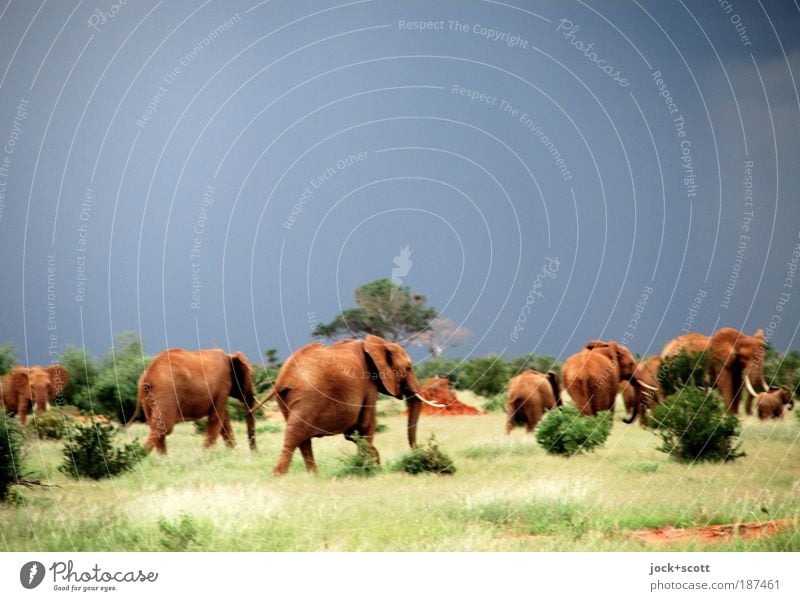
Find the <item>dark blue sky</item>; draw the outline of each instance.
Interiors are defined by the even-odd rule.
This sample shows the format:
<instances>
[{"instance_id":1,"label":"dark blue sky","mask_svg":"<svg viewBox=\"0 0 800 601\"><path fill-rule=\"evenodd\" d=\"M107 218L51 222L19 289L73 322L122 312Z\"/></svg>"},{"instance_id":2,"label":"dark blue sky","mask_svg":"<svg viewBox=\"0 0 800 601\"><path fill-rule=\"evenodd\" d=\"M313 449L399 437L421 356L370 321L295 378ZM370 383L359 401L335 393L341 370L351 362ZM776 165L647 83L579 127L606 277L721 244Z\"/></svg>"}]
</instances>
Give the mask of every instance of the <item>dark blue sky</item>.
<instances>
[{"instance_id":1,"label":"dark blue sky","mask_svg":"<svg viewBox=\"0 0 800 601\"><path fill-rule=\"evenodd\" d=\"M25 2L0 6L0 278L3 282L0 340L13 340L23 361L44 363L70 342L104 354L119 331L140 331L151 354L167 346L241 349L254 359L273 346L284 356L310 341L311 328L352 304L352 289L375 278L390 278L402 247L412 250L401 280L474 335L452 355L541 352L565 358L593 338L622 340L635 352L654 353L684 328L706 332L728 324L751 333L761 326L777 349L799 348L800 280L795 251L800 240L800 97L800 10L795 2L491 2L485 1L227 2Z\"/></svg>"}]
</instances>

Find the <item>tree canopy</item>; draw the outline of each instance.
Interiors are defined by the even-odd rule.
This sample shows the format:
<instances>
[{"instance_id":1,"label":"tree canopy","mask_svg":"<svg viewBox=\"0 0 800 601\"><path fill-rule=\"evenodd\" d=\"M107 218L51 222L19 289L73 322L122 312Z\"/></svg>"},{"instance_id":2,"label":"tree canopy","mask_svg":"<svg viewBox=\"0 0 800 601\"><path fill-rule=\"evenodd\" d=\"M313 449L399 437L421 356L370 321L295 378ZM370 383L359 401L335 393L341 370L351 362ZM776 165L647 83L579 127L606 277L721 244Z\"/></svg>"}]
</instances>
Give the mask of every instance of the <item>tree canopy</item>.
<instances>
[{"instance_id":1,"label":"tree canopy","mask_svg":"<svg viewBox=\"0 0 800 601\"><path fill-rule=\"evenodd\" d=\"M405 346L411 343L416 336L429 330L433 321L439 316L436 309L426 304L426 299L424 295L412 292L409 287L395 284L388 279L378 279L361 286L354 291L356 307L344 310L329 323L319 324L311 334L318 338L333 339L341 335L359 337L370 334L379 336L387 340Z\"/></svg>"}]
</instances>

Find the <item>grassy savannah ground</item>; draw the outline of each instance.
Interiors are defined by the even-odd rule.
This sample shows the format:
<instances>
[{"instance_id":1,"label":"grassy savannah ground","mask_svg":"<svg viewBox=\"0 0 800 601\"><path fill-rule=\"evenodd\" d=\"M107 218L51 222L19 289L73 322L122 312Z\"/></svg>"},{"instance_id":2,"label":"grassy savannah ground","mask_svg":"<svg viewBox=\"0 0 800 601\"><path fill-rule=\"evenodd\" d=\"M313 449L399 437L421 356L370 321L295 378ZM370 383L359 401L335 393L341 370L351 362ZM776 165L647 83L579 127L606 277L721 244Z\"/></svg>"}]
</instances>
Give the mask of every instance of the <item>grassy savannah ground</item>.
<instances>
[{"instance_id":1,"label":"grassy savannah ground","mask_svg":"<svg viewBox=\"0 0 800 601\"><path fill-rule=\"evenodd\" d=\"M249 453L242 424L235 425L239 448L205 451L192 423L179 425L168 440L168 457L148 456L133 472L105 481L71 480L58 471L63 444L52 440L29 444L26 465L34 475L53 487L18 490L17 503L0 507L0 549L10 551L319 551L423 551L648 550L648 545L630 534L632 530L669 525L687 527L793 517L795 524L766 539L735 539L711 546L697 542L681 542L667 550L800 550L800 421L791 414L778 423L743 418L743 458L725 464L678 464L656 450L658 439L651 432L616 421L606 445L595 453L568 458L549 456L522 429L505 438L502 413L477 417L423 417L419 426L423 442L432 432L459 468L455 476L409 475L385 471L372 478L336 477L342 456L353 453L356 447L339 436L314 441L320 475L306 475L298 452L288 476L278 479L270 475L283 438L277 421L260 423L258 454ZM406 451L404 416L394 415L379 419L387 428L375 438L385 465ZM121 438L146 436L146 426L136 424Z\"/></svg>"}]
</instances>

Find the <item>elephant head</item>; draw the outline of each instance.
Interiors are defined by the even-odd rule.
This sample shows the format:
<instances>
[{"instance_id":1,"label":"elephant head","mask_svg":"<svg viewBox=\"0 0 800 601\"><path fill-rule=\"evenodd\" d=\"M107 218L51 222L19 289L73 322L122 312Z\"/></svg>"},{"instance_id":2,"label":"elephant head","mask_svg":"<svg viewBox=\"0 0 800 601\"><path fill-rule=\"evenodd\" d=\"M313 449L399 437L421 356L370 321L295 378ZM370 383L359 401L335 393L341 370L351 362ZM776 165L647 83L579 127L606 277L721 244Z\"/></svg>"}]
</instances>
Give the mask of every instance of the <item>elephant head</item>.
<instances>
[{"instance_id":1,"label":"elephant head","mask_svg":"<svg viewBox=\"0 0 800 601\"><path fill-rule=\"evenodd\" d=\"M610 358L617 370L618 374L620 380L629 380L633 381L636 368L636 362L630 351L625 347L613 341L609 342L594 340L586 343L585 348L590 350L599 349Z\"/></svg>"},{"instance_id":2,"label":"elephant head","mask_svg":"<svg viewBox=\"0 0 800 601\"><path fill-rule=\"evenodd\" d=\"M436 406L442 406L431 402L424 398L421 393L421 388L414 371L412 362L408 354L399 344L388 342L382 338L372 335L367 335L363 341L363 348L369 364L372 378L376 383L379 392L400 399L406 397L408 409L408 442L411 447L416 446L417 425L421 411L421 402Z\"/></svg>"},{"instance_id":3,"label":"elephant head","mask_svg":"<svg viewBox=\"0 0 800 601\"><path fill-rule=\"evenodd\" d=\"M629 350L624 346L613 341L607 342L595 340L586 343L586 348L590 350L597 349L604 353L612 362L616 370L619 380L628 380L634 388L636 394L636 398L640 399L646 391L654 392L658 389L647 384L636 377L637 365L635 358ZM636 410L629 421L625 420L627 423L631 423L636 416ZM606 379L612 374L603 374Z\"/></svg>"},{"instance_id":4,"label":"elephant head","mask_svg":"<svg viewBox=\"0 0 800 601\"><path fill-rule=\"evenodd\" d=\"M28 407L35 405L36 409L40 411L46 410L48 404L61 396L68 381L68 375L66 369L59 365L53 365L45 368L37 366L27 367L17 366L6 376L3 393L7 410L19 411L22 417L26 412Z\"/></svg>"},{"instance_id":5,"label":"elephant head","mask_svg":"<svg viewBox=\"0 0 800 601\"><path fill-rule=\"evenodd\" d=\"M246 421L248 441L251 450L256 450L255 431L255 411L257 407L254 384L252 378L252 369L246 356L241 351L230 355L231 367L231 378L232 386L229 396L242 401L248 409L245 417Z\"/></svg>"},{"instance_id":6,"label":"elephant head","mask_svg":"<svg viewBox=\"0 0 800 601\"><path fill-rule=\"evenodd\" d=\"M752 336L746 335L732 328L722 328L711 337L710 345L713 351L714 367L717 372L717 381L721 388L732 388L735 395L743 383L753 397L757 396L756 386L760 387L764 392L769 390L763 375L763 367L766 353L763 330L759 330Z\"/></svg>"},{"instance_id":7,"label":"elephant head","mask_svg":"<svg viewBox=\"0 0 800 601\"><path fill-rule=\"evenodd\" d=\"M773 387L769 388L771 393L776 393L778 397L781 401L782 405L786 406L788 410L792 410L794 407L794 400L792 392L788 387Z\"/></svg>"}]
</instances>

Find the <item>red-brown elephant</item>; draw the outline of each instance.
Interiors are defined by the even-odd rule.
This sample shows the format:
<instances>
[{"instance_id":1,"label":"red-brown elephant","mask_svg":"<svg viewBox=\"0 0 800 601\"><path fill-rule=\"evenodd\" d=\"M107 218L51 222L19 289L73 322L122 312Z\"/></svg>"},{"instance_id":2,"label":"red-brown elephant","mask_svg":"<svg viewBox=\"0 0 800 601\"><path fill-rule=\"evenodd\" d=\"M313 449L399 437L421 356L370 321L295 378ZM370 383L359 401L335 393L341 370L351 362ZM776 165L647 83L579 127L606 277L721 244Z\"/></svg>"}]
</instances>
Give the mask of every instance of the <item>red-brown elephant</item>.
<instances>
[{"instance_id":1,"label":"red-brown elephant","mask_svg":"<svg viewBox=\"0 0 800 601\"><path fill-rule=\"evenodd\" d=\"M625 379L631 382L635 390L652 389L652 387L636 379L635 374L637 365L633 356L629 350L616 342L591 341L586 343L585 349L567 359L562 369L562 376L566 389L583 416L594 416L603 411L609 410L613 411L620 382Z\"/></svg>"},{"instance_id":2,"label":"red-brown elephant","mask_svg":"<svg viewBox=\"0 0 800 601\"><path fill-rule=\"evenodd\" d=\"M663 400L663 395L660 389L657 376L661 361L660 356L652 356L638 363L634 376L638 381L657 390L642 388L641 395L637 396L635 387L628 381L622 381L620 390L626 410L630 416L622 421L631 424L638 416L643 427L646 423L646 414L647 410Z\"/></svg>"},{"instance_id":3,"label":"red-brown elephant","mask_svg":"<svg viewBox=\"0 0 800 601\"><path fill-rule=\"evenodd\" d=\"M274 471L275 476L287 473L295 449L299 447L308 472L317 472L312 449L312 438L342 434L350 441L356 433L365 440L378 461L379 455L373 444L376 425L376 403L379 392L399 399L405 396L408 408L408 441L411 448L416 445L417 426L422 402L441 407L428 401L421 395L410 357L401 346L369 334L364 340L346 339L329 346L318 343L309 344L292 354L282 367L272 391L263 402L274 396L286 420L283 448Z\"/></svg>"},{"instance_id":4,"label":"red-brown elephant","mask_svg":"<svg viewBox=\"0 0 800 601\"><path fill-rule=\"evenodd\" d=\"M528 434L534 430L546 411L562 404L560 397L560 387L558 375L550 370L546 375L533 370L527 370L511 379L508 386L508 400L506 404L507 419L506 426L506 434L509 434L515 425L524 425Z\"/></svg>"},{"instance_id":5,"label":"red-brown elephant","mask_svg":"<svg viewBox=\"0 0 800 601\"><path fill-rule=\"evenodd\" d=\"M784 406L791 410L794 408L794 399L791 389L784 387L772 387L769 392L762 392L756 398L756 402L758 417L762 420L783 418L784 410Z\"/></svg>"},{"instance_id":6,"label":"red-brown elephant","mask_svg":"<svg viewBox=\"0 0 800 601\"><path fill-rule=\"evenodd\" d=\"M228 446L232 447L235 443L227 407L229 396L241 401L247 406L246 421L248 438L251 450L255 450L255 424L254 407L256 402L250 364L242 353L227 354L224 350L214 349L191 351L180 349L168 349L156 356L139 378L136 410L128 422L132 422L141 407L150 427L150 434L144 444L148 451L155 447L160 454L166 453L166 436L170 434L177 422L208 418L205 443L208 448L213 445L220 433Z\"/></svg>"},{"instance_id":7,"label":"red-brown elephant","mask_svg":"<svg viewBox=\"0 0 800 601\"><path fill-rule=\"evenodd\" d=\"M4 376L0 388L0 406L9 414L18 413L21 424L25 424L27 413L35 406L36 412L44 412L49 404L62 395L63 391L67 384L69 377L65 368L59 365L52 365L48 367L34 366L28 367L16 366Z\"/></svg>"},{"instance_id":8,"label":"red-brown elephant","mask_svg":"<svg viewBox=\"0 0 800 601\"><path fill-rule=\"evenodd\" d=\"M742 392L745 388L755 398L758 394L754 386L759 386L764 391L770 391L763 377L763 366L766 352L763 331L759 329L752 337L731 328L722 328L710 337L695 333L691 333L680 336L667 343L661 354L662 359L677 355L683 350L690 353L708 352L712 384L718 388L726 403L726 412L737 414Z\"/></svg>"}]
</instances>

